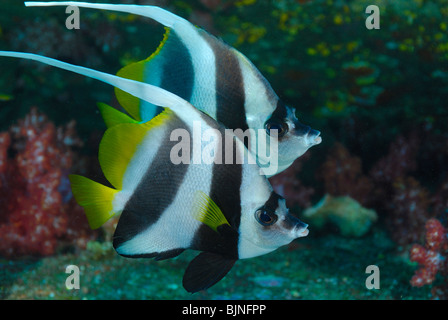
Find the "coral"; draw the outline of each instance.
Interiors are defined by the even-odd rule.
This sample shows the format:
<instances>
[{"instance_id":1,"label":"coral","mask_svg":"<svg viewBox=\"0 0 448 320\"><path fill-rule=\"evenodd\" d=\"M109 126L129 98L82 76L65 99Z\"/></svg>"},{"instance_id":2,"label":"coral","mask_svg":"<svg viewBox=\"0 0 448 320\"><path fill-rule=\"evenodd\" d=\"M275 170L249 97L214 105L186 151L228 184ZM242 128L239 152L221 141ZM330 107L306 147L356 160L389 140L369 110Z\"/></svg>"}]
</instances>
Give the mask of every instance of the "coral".
<instances>
[{"instance_id":1,"label":"coral","mask_svg":"<svg viewBox=\"0 0 448 320\"><path fill-rule=\"evenodd\" d=\"M377 213L381 215L392 239L399 245L405 246L416 242L424 236L424 225L427 220L442 213L447 207L446 199L448 195L448 183L442 185L437 193L433 195L412 175L418 172L419 166L418 156L421 151L421 135L419 130L415 130L406 135L398 135L390 144L388 153L374 163L367 176L362 171L362 159L353 155L340 143L336 143L330 151L325 161L319 170L320 174L319 178L324 182L324 192L334 196L349 196L361 203L365 207L374 208ZM426 140L431 141L433 140L429 134Z\"/></svg>"},{"instance_id":2,"label":"coral","mask_svg":"<svg viewBox=\"0 0 448 320\"><path fill-rule=\"evenodd\" d=\"M387 220L385 218L385 223L390 232L392 239L400 245L406 245L418 241L424 234L424 227L426 220L432 216L430 209L430 199L428 190L422 186L415 178L411 177L401 178L396 179L393 185L392 198L388 206Z\"/></svg>"},{"instance_id":3,"label":"coral","mask_svg":"<svg viewBox=\"0 0 448 320\"><path fill-rule=\"evenodd\" d=\"M58 128L43 115L38 112L36 108L32 108L28 115L7 131L0 134L0 202L2 210L0 221L0 233L2 237L0 244L0 254L11 257L17 257L23 255L39 255L44 256L54 254L60 242L76 240L80 244L85 239L92 237L92 232L88 232L86 220L83 216L81 208L75 203L68 187L68 172L71 167L75 156L72 147L81 143L75 134L73 121L64 128Z\"/></svg>"},{"instance_id":4,"label":"coral","mask_svg":"<svg viewBox=\"0 0 448 320\"><path fill-rule=\"evenodd\" d=\"M385 217L385 223L393 240L403 246L411 244L419 240L425 234L424 226L426 221L435 215L431 209L431 197L429 191L414 177L410 175L418 169L418 165L417 156L420 152L421 144L419 130L415 130L406 136L401 134L390 144L388 154L382 157L373 165L369 175L375 187L372 193L373 204L377 211L383 213Z\"/></svg>"},{"instance_id":5,"label":"coral","mask_svg":"<svg viewBox=\"0 0 448 320\"><path fill-rule=\"evenodd\" d=\"M370 175L376 184L382 184L383 188L387 184L391 185L397 178L403 177L417 168L416 156L420 146L420 140L416 131L413 131L407 138L403 135L398 136L390 145L388 154L380 159L373 167L370 172Z\"/></svg>"},{"instance_id":6,"label":"coral","mask_svg":"<svg viewBox=\"0 0 448 320\"><path fill-rule=\"evenodd\" d=\"M275 191L279 194L285 197L287 205L290 208L297 206L303 207L305 208L311 206L311 197L315 192L313 188L309 187L303 185L299 179L298 175L302 170L303 162L310 158L310 150L301 157L301 158L296 160L291 166L282 172L274 176L269 179Z\"/></svg>"},{"instance_id":7,"label":"coral","mask_svg":"<svg viewBox=\"0 0 448 320\"><path fill-rule=\"evenodd\" d=\"M364 208L355 200L348 196L338 197L334 197L327 194L316 206L306 209L303 214L304 220L308 222L314 228L321 229L329 224L337 226L341 234L348 237L360 237L367 233L371 226L377 219L377 213L373 210Z\"/></svg>"},{"instance_id":8,"label":"coral","mask_svg":"<svg viewBox=\"0 0 448 320\"><path fill-rule=\"evenodd\" d=\"M436 219L429 219L426 223L425 227L426 231L426 236L425 247L419 244L415 244L411 247L410 254L410 260L418 263L422 266L415 273L410 282L412 286L421 287L425 285L432 284L435 280L438 273L444 278L444 285L439 287L437 286L432 289L432 293L435 298L439 298L448 299L448 288L446 285L448 281L448 230L444 228L440 221Z\"/></svg>"},{"instance_id":9,"label":"coral","mask_svg":"<svg viewBox=\"0 0 448 320\"><path fill-rule=\"evenodd\" d=\"M369 178L363 174L362 169L361 158L351 155L349 151L340 143L335 143L335 144L330 151L325 161L319 170L320 174L318 178L324 181L325 192L334 196L349 196L364 205L368 205L370 200L370 196L373 186Z\"/></svg>"},{"instance_id":10,"label":"coral","mask_svg":"<svg viewBox=\"0 0 448 320\"><path fill-rule=\"evenodd\" d=\"M448 215L448 176L445 180L440 186L438 190L433 196L431 200L432 205L433 207L434 215L437 216Z\"/></svg>"},{"instance_id":11,"label":"coral","mask_svg":"<svg viewBox=\"0 0 448 320\"><path fill-rule=\"evenodd\" d=\"M11 143L11 139L9 133L7 132L3 132L1 133L0 134L0 172L5 172L8 168L8 163L7 159L8 155L8 149ZM3 179L0 179L0 188L2 187L3 183Z\"/></svg>"}]
</instances>

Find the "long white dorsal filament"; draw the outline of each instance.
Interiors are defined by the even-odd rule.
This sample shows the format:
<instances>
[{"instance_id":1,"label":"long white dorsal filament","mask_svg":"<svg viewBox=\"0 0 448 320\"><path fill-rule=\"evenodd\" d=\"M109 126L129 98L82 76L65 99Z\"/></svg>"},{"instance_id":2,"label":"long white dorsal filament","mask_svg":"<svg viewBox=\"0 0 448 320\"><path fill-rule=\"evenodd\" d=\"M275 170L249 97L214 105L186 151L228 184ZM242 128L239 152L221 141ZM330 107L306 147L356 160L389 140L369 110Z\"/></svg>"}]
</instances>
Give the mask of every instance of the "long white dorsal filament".
<instances>
[{"instance_id":1,"label":"long white dorsal filament","mask_svg":"<svg viewBox=\"0 0 448 320\"><path fill-rule=\"evenodd\" d=\"M177 114L180 114L184 112L198 112L191 104L178 96L170 92L158 87L149 84L123 78L96 70L71 64L36 54L8 51L0 51L0 56L19 58L32 60L56 67L105 82L141 99L158 106L167 107Z\"/></svg>"},{"instance_id":2,"label":"long white dorsal filament","mask_svg":"<svg viewBox=\"0 0 448 320\"><path fill-rule=\"evenodd\" d=\"M86 8L98 9L129 13L146 17L156 20L167 27L172 27L176 23L184 23L191 25L188 21L165 10L161 8L154 6L129 5L123 4L108 4L92 3L84 2L66 1L61 2L25 2L25 6L30 7L59 6L74 6Z\"/></svg>"}]
</instances>

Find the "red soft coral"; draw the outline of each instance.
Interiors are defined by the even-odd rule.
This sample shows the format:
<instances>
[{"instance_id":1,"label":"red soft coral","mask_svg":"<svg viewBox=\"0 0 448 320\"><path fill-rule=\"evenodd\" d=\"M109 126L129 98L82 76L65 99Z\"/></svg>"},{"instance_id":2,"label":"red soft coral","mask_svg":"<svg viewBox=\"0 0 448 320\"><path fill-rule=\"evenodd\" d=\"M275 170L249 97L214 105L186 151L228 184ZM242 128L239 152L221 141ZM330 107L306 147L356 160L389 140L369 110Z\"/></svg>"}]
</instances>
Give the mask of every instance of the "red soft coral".
<instances>
[{"instance_id":1,"label":"red soft coral","mask_svg":"<svg viewBox=\"0 0 448 320\"><path fill-rule=\"evenodd\" d=\"M421 185L419 181L414 178L409 176L404 178L397 178L393 184L390 201L381 207L387 210L388 215L385 223L393 240L399 244L404 246L414 243L423 237L425 233L425 222L430 218L435 217L430 208L430 202L429 191Z\"/></svg>"},{"instance_id":2,"label":"red soft coral","mask_svg":"<svg viewBox=\"0 0 448 320\"><path fill-rule=\"evenodd\" d=\"M79 208L67 195L67 191L60 187L68 183L68 173L72 164L74 153L71 148L71 144L79 144L74 131L74 123L69 124L66 128L58 128L34 107L27 116L7 132L0 133L0 203L3 210L0 219L0 233L2 237L0 244L0 254L11 257L16 257L24 255L50 255L55 253L57 246L63 241L70 240L73 235L83 235L87 238L91 238L94 233L85 231L87 227L86 218L82 217L83 224L74 225L68 221L79 217Z\"/></svg>"},{"instance_id":3,"label":"red soft coral","mask_svg":"<svg viewBox=\"0 0 448 320\"><path fill-rule=\"evenodd\" d=\"M448 276L447 262L448 254L448 242L447 238L448 234L447 229L441 224L439 220L433 218L428 220L425 225L426 233L426 237L425 246L415 244L411 247L410 254L410 260L417 262L421 265L421 268L416 271L410 282L412 286L419 287L433 283L438 273L445 277ZM446 291L441 287L435 287L433 290L433 295L439 297L448 295L448 291Z\"/></svg>"}]
</instances>

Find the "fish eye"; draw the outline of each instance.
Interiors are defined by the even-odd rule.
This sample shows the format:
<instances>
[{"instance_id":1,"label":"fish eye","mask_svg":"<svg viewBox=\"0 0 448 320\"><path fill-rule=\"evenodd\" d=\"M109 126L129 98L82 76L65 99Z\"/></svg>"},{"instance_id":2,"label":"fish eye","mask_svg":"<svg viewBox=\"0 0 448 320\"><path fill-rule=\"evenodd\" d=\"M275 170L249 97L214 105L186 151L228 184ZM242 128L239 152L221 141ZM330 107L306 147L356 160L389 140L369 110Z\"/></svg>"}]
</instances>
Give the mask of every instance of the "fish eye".
<instances>
[{"instance_id":1,"label":"fish eye","mask_svg":"<svg viewBox=\"0 0 448 320\"><path fill-rule=\"evenodd\" d=\"M265 226L269 226L273 224L277 221L277 217L278 218L276 214L270 211L266 210L266 208L261 208L256 211L255 216L257 220L261 225Z\"/></svg>"},{"instance_id":2,"label":"fish eye","mask_svg":"<svg viewBox=\"0 0 448 320\"><path fill-rule=\"evenodd\" d=\"M271 136L271 130L275 130L276 129L278 133L278 138L282 137L288 132L289 128L286 122L275 119L270 119L266 122L265 127L267 134Z\"/></svg>"}]
</instances>

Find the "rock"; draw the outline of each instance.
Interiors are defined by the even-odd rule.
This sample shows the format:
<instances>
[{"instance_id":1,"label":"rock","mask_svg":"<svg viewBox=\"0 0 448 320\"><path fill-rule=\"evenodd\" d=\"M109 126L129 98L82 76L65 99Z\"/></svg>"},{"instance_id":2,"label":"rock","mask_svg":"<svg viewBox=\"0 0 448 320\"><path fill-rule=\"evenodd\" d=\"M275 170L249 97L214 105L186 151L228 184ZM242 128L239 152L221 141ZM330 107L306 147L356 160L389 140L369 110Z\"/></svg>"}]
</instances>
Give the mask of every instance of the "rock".
<instances>
[{"instance_id":1,"label":"rock","mask_svg":"<svg viewBox=\"0 0 448 320\"><path fill-rule=\"evenodd\" d=\"M310 226L311 231L314 227L319 230L330 224L336 225L339 229L341 235L349 237L360 237L367 233L371 226L377 219L376 211L362 207L357 201L348 196L336 197L327 194L316 206L306 209L302 217Z\"/></svg>"}]
</instances>

